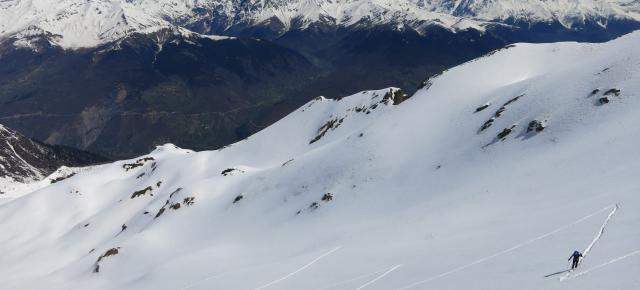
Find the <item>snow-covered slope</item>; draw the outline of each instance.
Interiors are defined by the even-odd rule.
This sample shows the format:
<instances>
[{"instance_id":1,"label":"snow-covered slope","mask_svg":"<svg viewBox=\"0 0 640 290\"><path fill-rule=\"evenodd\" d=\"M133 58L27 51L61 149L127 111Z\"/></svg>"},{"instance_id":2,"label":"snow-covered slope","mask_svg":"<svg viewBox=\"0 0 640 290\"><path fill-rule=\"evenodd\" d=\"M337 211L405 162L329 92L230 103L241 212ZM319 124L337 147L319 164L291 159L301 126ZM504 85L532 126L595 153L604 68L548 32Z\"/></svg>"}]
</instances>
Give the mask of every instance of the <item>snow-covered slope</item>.
<instances>
[{"instance_id":1,"label":"snow-covered slope","mask_svg":"<svg viewBox=\"0 0 640 290\"><path fill-rule=\"evenodd\" d=\"M99 0L95 1L73 0L52 1L44 0L9 0L0 2L0 40L10 38L18 40L17 45L29 46L43 35L52 43L65 48L91 47L121 39L135 32L150 33L163 29L179 26L195 28L200 32L233 34L235 30L254 27L269 27L277 33L283 33L292 29L304 29L312 25L335 27L370 27L384 25L401 29L408 27L422 33L428 27L436 25L454 31L473 29L482 31L489 25L489 21L511 23L518 21L526 23L549 22L557 21L568 28L591 22L605 27L610 19L640 21L640 3L630 0L556 0L550 1L534 0L518 1L496 0L475 0L467 1L455 0L301 0L253 1L235 0L174 0L166 1L144 0L129 1L121 0Z\"/></svg>"},{"instance_id":2,"label":"snow-covered slope","mask_svg":"<svg viewBox=\"0 0 640 290\"><path fill-rule=\"evenodd\" d=\"M364 92L338 100L318 98L250 138L217 151L195 152L165 145L143 157L92 168L0 206L0 239L4 248L0 263L0 284L7 289L455 289L635 289L640 282L640 210L638 149L640 92L640 32L607 43L599 44L562 43L537 45L521 44L454 68L426 82L421 90L408 100L396 88ZM577 272L559 273L567 268L566 260L575 248L587 254Z\"/></svg>"}]
</instances>

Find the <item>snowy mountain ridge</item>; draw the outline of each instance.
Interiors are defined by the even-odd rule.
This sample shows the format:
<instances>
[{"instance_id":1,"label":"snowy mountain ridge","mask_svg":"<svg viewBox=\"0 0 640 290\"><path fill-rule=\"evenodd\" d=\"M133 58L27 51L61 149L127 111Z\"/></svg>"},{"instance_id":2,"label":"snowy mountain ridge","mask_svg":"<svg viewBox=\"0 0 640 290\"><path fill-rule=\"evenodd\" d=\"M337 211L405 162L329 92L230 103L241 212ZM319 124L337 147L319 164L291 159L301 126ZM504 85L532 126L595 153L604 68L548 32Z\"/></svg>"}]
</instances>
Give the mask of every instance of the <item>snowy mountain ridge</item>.
<instances>
[{"instance_id":1,"label":"snowy mountain ridge","mask_svg":"<svg viewBox=\"0 0 640 290\"><path fill-rule=\"evenodd\" d=\"M27 1L18 0L14 1L3 1L0 5L0 38L15 37L20 40L22 45L27 45L30 38L34 36L47 35L50 41L64 47L90 47L122 38L133 31L144 32L149 32L170 26L168 22L145 13L127 1L78 1L74 0L52 1L43 1L33 0Z\"/></svg>"},{"instance_id":2,"label":"snowy mountain ridge","mask_svg":"<svg viewBox=\"0 0 640 290\"><path fill-rule=\"evenodd\" d=\"M569 27L589 19L593 19L606 22L608 18L621 18L638 19L640 10L637 1L627 0L611 0L607 1L591 0L556 0L552 1L530 0L521 1L499 0L472 0L468 1L458 0L404 0L310 1L255 1L251 2L237 1L225 7L225 12L229 15L238 15L242 18L248 18L247 22L260 23L275 17L285 24L301 20L305 22L330 21L347 26L363 21L371 21L375 23L382 23L396 20L401 23L421 22L429 20L439 22L445 27L458 28L456 22L466 19L469 25L475 21L475 29L485 21L522 20L532 22L544 22L558 20Z\"/></svg>"},{"instance_id":3,"label":"snowy mountain ridge","mask_svg":"<svg viewBox=\"0 0 640 290\"><path fill-rule=\"evenodd\" d=\"M395 88L367 91L339 99L317 98L271 126L245 140L215 151L194 152L167 144L146 155L82 170L73 176L0 205L0 236L5 252L0 263L0 283L9 289L181 289L185 290L212 289L365 289L369 290L440 289L523 290L544 289L633 289L640 281L635 273L640 265L640 208L638 150L640 95L640 33L636 32L606 43L518 44L449 70L429 80L410 98ZM565 273L567 257L577 248L586 255L578 271Z\"/></svg>"},{"instance_id":4,"label":"snowy mountain ridge","mask_svg":"<svg viewBox=\"0 0 640 290\"><path fill-rule=\"evenodd\" d=\"M367 27L386 25L401 29L408 27L420 32L433 25L456 31L471 29L482 31L489 25L518 21L531 23L557 21L570 28L592 20L605 28L609 19L625 19L631 21L640 21L640 5L637 1L625 0L598 1L594 0L559 0L549 1L533 0L519 1L495 0L491 1L411 0L387 0L329 1L325 0L267 1L176 0L164 1L142 0L131 1L117 0L82 1L78 0L48 1L43 0L8 0L0 3L0 39L15 38L18 45L29 46L35 37L45 35L50 42L65 48L93 47L120 39L134 32L149 33L176 26L186 27L207 34L217 33L232 34L234 29L267 26L281 33L294 29L304 29L312 25L346 27Z\"/></svg>"},{"instance_id":5,"label":"snowy mountain ridge","mask_svg":"<svg viewBox=\"0 0 640 290\"><path fill-rule=\"evenodd\" d=\"M558 0L552 1L530 0L512 1L506 0L464 1L438 0L432 1L424 0L417 3L422 6L426 7L430 10L446 13L456 16L487 20L487 21L516 19L540 21L559 20L568 27L583 22L588 19L603 20L610 18L622 17L637 18L640 12L637 1L631 0L609 1L587 0L576 1L572 0Z\"/></svg>"},{"instance_id":6,"label":"snowy mountain ridge","mask_svg":"<svg viewBox=\"0 0 640 290\"><path fill-rule=\"evenodd\" d=\"M30 164L18 154L14 145L20 142L23 137L19 135L15 132L1 125L0 126L0 139L4 143L2 147L3 149L0 158L0 169L2 169L1 175L6 178L19 179L19 181L26 181L34 179L39 179L43 177L43 174L42 170L37 168Z\"/></svg>"},{"instance_id":7,"label":"snowy mountain ridge","mask_svg":"<svg viewBox=\"0 0 640 290\"><path fill-rule=\"evenodd\" d=\"M45 186L58 178L72 174L76 169L66 168L68 167L57 168L63 164L74 166L106 161L105 159L88 153L63 147L47 145L33 140L22 135L15 131L0 124L0 200L8 195L16 196ZM45 179L49 174L51 178Z\"/></svg>"}]
</instances>

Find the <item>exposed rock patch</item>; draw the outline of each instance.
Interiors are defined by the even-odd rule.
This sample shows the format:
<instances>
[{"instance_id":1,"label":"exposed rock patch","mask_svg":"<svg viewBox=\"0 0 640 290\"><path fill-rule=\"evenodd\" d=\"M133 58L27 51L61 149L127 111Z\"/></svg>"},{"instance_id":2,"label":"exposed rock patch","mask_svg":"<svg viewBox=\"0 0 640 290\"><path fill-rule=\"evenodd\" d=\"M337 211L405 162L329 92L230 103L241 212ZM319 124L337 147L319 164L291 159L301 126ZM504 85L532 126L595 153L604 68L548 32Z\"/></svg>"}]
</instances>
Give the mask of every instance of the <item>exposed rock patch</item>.
<instances>
[{"instance_id":1,"label":"exposed rock patch","mask_svg":"<svg viewBox=\"0 0 640 290\"><path fill-rule=\"evenodd\" d=\"M611 89L610 89L604 93L604 96L611 96L611 95L615 96L619 96L621 92L621 90L619 89L613 88Z\"/></svg>"},{"instance_id":2,"label":"exposed rock patch","mask_svg":"<svg viewBox=\"0 0 640 290\"><path fill-rule=\"evenodd\" d=\"M157 218L161 216L165 211L165 207L162 207L155 216L154 218Z\"/></svg>"},{"instance_id":3,"label":"exposed rock patch","mask_svg":"<svg viewBox=\"0 0 640 290\"><path fill-rule=\"evenodd\" d=\"M321 200L325 202L328 202L333 200L333 197L332 193L326 193L322 196Z\"/></svg>"},{"instance_id":4,"label":"exposed rock patch","mask_svg":"<svg viewBox=\"0 0 640 290\"><path fill-rule=\"evenodd\" d=\"M492 126L495 120L495 118L493 117L488 120L480 127L479 131L481 132L487 129Z\"/></svg>"},{"instance_id":5,"label":"exposed rock patch","mask_svg":"<svg viewBox=\"0 0 640 290\"><path fill-rule=\"evenodd\" d=\"M98 273L100 269L100 265L99 263L105 258L119 254L119 247L115 248L112 248L108 250L102 255L98 258L95 264L94 273Z\"/></svg>"},{"instance_id":6,"label":"exposed rock patch","mask_svg":"<svg viewBox=\"0 0 640 290\"><path fill-rule=\"evenodd\" d=\"M476 113L480 112L484 110L490 106L490 103L487 103L483 105L476 108L474 112L475 113Z\"/></svg>"},{"instance_id":7,"label":"exposed rock patch","mask_svg":"<svg viewBox=\"0 0 640 290\"><path fill-rule=\"evenodd\" d=\"M186 206L190 206L194 204L195 202L195 197L185 197L182 202L182 204Z\"/></svg>"},{"instance_id":8,"label":"exposed rock patch","mask_svg":"<svg viewBox=\"0 0 640 290\"><path fill-rule=\"evenodd\" d=\"M140 196L144 196L147 192L151 192L153 190L151 186L149 186L141 190L136 191L131 195L131 199L132 199L136 198Z\"/></svg>"},{"instance_id":9,"label":"exposed rock patch","mask_svg":"<svg viewBox=\"0 0 640 290\"><path fill-rule=\"evenodd\" d=\"M507 128L506 128L497 135L497 139L499 139L501 140L508 136L513 130L517 125L515 124Z\"/></svg>"},{"instance_id":10,"label":"exposed rock patch","mask_svg":"<svg viewBox=\"0 0 640 290\"><path fill-rule=\"evenodd\" d=\"M533 132L534 132L538 133L543 131L546 127L547 120L539 121L541 120L533 120L528 124L527 131L528 133Z\"/></svg>"},{"instance_id":11,"label":"exposed rock patch","mask_svg":"<svg viewBox=\"0 0 640 290\"><path fill-rule=\"evenodd\" d=\"M67 179L72 177L76 175L75 171L74 173L69 174L69 175L58 177L54 179L51 180L51 184L53 184Z\"/></svg>"},{"instance_id":12,"label":"exposed rock patch","mask_svg":"<svg viewBox=\"0 0 640 290\"><path fill-rule=\"evenodd\" d=\"M239 169L233 168L229 168L224 170L221 172L221 175L225 176L234 175L232 174L236 172L243 173L244 173L244 171Z\"/></svg>"},{"instance_id":13,"label":"exposed rock patch","mask_svg":"<svg viewBox=\"0 0 640 290\"><path fill-rule=\"evenodd\" d=\"M127 171L131 170L135 168L143 166L146 162L156 160L152 157L145 157L137 160L133 163L124 163L122 167Z\"/></svg>"},{"instance_id":14,"label":"exposed rock patch","mask_svg":"<svg viewBox=\"0 0 640 290\"><path fill-rule=\"evenodd\" d=\"M410 98L409 95L405 94L402 90L398 89L390 89L383 97L382 102L388 105L389 103L393 105L398 105Z\"/></svg>"},{"instance_id":15,"label":"exposed rock patch","mask_svg":"<svg viewBox=\"0 0 640 290\"><path fill-rule=\"evenodd\" d=\"M509 100L503 104L500 108L495 111L493 116L484 123L483 124L478 131L479 134L481 132L492 126L494 122L497 118L501 117L506 110L508 106L512 104L524 96L526 94L521 94ZM476 109L476 113L485 109L487 109L482 106ZM491 104L487 103L487 107Z\"/></svg>"},{"instance_id":16,"label":"exposed rock patch","mask_svg":"<svg viewBox=\"0 0 640 290\"><path fill-rule=\"evenodd\" d=\"M312 144L316 142L322 138L329 130L332 130L338 128L342 123L344 119L343 118L338 120L339 119L334 118L326 122L318 131L317 135L311 140L309 144Z\"/></svg>"}]
</instances>

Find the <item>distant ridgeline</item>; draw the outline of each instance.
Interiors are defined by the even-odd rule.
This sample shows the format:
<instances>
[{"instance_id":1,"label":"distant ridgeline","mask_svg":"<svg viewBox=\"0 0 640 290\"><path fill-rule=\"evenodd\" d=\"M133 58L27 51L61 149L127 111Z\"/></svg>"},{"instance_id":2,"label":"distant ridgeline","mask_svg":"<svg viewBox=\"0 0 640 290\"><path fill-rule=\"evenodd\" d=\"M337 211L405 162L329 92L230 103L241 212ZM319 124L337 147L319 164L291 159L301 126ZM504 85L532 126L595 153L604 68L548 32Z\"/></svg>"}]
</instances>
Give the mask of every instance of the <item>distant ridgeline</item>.
<instances>
[{"instance_id":1,"label":"distant ridgeline","mask_svg":"<svg viewBox=\"0 0 640 290\"><path fill-rule=\"evenodd\" d=\"M50 174L61 166L82 166L99 163L103 163L109 161L107 158L87 152L63 146L46 144L23 136L17 132L0 125L0 178L8 179L19 182L25 182L39 180Z\"/></svg>"}]
</instances>

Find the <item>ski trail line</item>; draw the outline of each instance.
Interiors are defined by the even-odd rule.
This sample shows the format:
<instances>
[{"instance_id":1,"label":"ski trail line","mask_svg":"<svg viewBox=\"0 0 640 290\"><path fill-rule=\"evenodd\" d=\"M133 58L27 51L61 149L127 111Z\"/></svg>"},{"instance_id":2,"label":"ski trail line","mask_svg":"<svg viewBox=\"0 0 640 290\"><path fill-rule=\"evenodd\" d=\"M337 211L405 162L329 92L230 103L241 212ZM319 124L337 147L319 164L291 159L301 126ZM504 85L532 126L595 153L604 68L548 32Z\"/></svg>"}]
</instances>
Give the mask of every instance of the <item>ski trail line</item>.
<instances>
[{"instance_id":1,"label":"ski trail line","mask_svg":"<svg viewBox=\"0 0 640 290\"><path fill-rule=\"evenodd\" d=\"M565 278L568 280L576 278L583 275L588 274L588 273L604 267L609 265L620 261L633 256L640 254L640 250L635 251L628 254L614 259L605 263L593 267L569 277Z\"/></svg>"},{"instance_id":2,"label":"ski trail line","mask_svg":"<svg viewBox=\"0 0 640 290\"><path fill-rule=\"evenodd\" d=\"M620 207L616 204L603 223L598 233L591 242L586 248L583 252L583 256L579 261L580 265L582 262L587 256L594 246L601 238L604 233L606 227L618 209ZM564 275L559 278L560 282L566 279L570 276L572 272L570 271Z\"/></svg>"},{"instance_id":3,"label":"ski trail line","mask_svg":"<svg viewBox=\"0 0 640 290\"><path fill-rule=\"evenodd\" d=\"M296 270L278 279L256 288L253 290L257 290L264 289L280 282L287 279L296 274L302 271L329 255L335 252L341 248L341 246L339 246L327 252L316 258L310 262Z\"/></svg>"},{"instance_id":4,"label":"ski trail line","mask_svg":"<svg viewBox=\"0 0 640 290\"><path fill-rule=\"evenodd\" d=\"M192 288L200 284L209 280L224 276L229 274L232 272L225 272L223 273L222 273L210 276L195 282L189 285L182 288L180 289L183 290L187 290Z\"/></svg>"},{"instance_id":5,"label":"ski trail line","mask_svg":"<svg viewBox=\"0 0 640 290\"><path fill-rule=\"evenodd\" d=\"M322 290L329 289L342 285L352 282L356 281L375 275L377 275L387 270L388 269L384 269L365 274L360 275L356 277L341 281L337 282L336 283L321 287L322 288L317 288L314 290Z\"/></svg>"},{"instance_id":6,"label":"ski trail line","mask_svg":"<svg viewBox=\"0 0 640 290\"><path fill-rule=\"evenodd\" d=\"M244 267L238 269L227 271L222 272L210 275L185 286L182 286L184 287L179 289L183 290L187 290L192 288L200 284L210 280L228 275L242 271L248 270L251 269L258 269L267 267L272 265L276 263L275 262L271 262L269 263L261 264Z\"/></svg>"},{"instance_id":7,"label":"ski trail line","mask_svg":"<svg viewBox=\"0 0 640 290\"><path fill-rule=\"evenodd\" d=\"M519 244L507 249L489 256L479 259L469 264L458 267L451 270L408 285L395 290L403 290L412 288L452 274L456 273L476 265L482 263L500 256L506 254L523 247L553 235L566 229L583 222L601 213L606 211L611 208L617 206L616 204L612 204L577 220L571 223L556 229L552 231Z\"/></svg>"},{"instance_id":8,"label":"ski trail line","mask_svg":"<svg viewBox=\"0 0 640 290\"><path fill-rule=\"evenodd\" d=\"M592 249L595 244L599 241L602 236L604 232L606 227L613 216L616 212L619 207L616 203L616 205L607 217L601 227L597 235L587 247L583 252L583 259L580 260L583 260L587 256Z\"/></svg>"},{"instance_id":9,"label":"ski trail line","mask_svg":"<svg viewBox=\"0 0 640 290\"><path fill-rule=\"evenodd\" d=\"M355 289L355 290L359 290L364 288L376 282L402 266L402 264L401 264L393 267L388 270L374 279L366 283Z\"/></svg>"}]
</instances>

